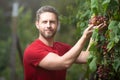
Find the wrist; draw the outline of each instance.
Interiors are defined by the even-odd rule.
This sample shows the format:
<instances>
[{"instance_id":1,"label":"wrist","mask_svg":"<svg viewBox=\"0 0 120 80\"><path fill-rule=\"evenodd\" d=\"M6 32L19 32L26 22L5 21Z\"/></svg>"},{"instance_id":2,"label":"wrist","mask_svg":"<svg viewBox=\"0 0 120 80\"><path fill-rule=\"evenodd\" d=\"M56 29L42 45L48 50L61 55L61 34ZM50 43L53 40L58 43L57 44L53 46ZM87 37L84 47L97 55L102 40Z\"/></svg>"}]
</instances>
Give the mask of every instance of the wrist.
<instances>
[{"instance_id":1,"label":"wrist","mask_svg":"<svg viewBox=\"0 0 120 80\"><path fill-rule=\"evenodd\" d=\"M88 39L90 37L86 35L82 35L83 40L84 39Z\"/></svg>"}]
</instances>

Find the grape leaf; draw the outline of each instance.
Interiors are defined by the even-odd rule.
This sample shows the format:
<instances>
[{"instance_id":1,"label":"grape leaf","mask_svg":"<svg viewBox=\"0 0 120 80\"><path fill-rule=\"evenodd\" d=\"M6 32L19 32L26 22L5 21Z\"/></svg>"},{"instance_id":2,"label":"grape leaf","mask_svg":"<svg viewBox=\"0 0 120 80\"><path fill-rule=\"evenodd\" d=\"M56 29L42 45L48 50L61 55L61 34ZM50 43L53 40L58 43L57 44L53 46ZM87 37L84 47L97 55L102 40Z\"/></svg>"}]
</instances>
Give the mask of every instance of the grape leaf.
<instances>
[{"instance_id":1,"label":"grape leaf","mask_svg":"<svg viewBox=\"0 0 120 80\"><path fill-rule=\"evenodd\" d=\"M111 30L115 28L116 21L111 21L108 27L109 30Z\"/></svg>"},{"instance_id":2,"label":"grape leaf","mask_svg":"<svg viewBox=\"0 0 120 80\"><path fill-rule=\"evenodd\" d=\"M96 14L97 15L99 10L98 9L98 0L91 0L91 8L92 14Z\"/></svg>"},{"instance_id":3,"label":"grape leaf","mask_svg":"<svg viewBox=\"0 0 120 80\"><path fill-rule=\"evenodd\" d=\"M89 64L89 68L91 72L94 72L97 68L96 63L96 59L98 59L94 56Z\"/></svg>"},{"instance_id":4,"label":"grape leaf","mask_svg":"<svg viewBox=\"0 0 120 80\"><path fill-rule=\"evenodd\" d=\"M116 72L117 72L120 67L120 59L118 58L114 60L113 68L114 68Z\"/></svg>"},{"instance_id":5,"label":"grape leaf","mask_svg":"<svg viewBox=\"0 0 120 80\"><path fill-rule=\"evenodd\" d=\"M108 43L107 47L108 51L112 49L114 45L114 42L112 41Z\"/></svg>"},{"instance_id":6,"label":"grape leaf","mask_svg":"<svg viewBox=\"0 0 120 80\"><path fill-rule=\"evenodd\" d=\"M93 31L92 38L96 43L98 40L98 29L96 29Z\"/></svg>"},{"instance_id":7,"label":"grape leaf","mask_svg":"<svg viewBox=\"0 0 120 80\"><path fill-rule=\"evenodd\" d=\"M115 43L118 43L119 41L119 37L117 36L116 35L114 39Z\"/></svg>"},{"instance_id":8,"label":"grape leaf","mask_svg":"<svg viewBox=\"0 0 120 80\"><path fill-rule=\"evenodd\" d=\"M108 6L110 2L110 0L104 0L102 4L102 5L104 9L104 11L106 11Z\"/></svg>"}]
</instances>

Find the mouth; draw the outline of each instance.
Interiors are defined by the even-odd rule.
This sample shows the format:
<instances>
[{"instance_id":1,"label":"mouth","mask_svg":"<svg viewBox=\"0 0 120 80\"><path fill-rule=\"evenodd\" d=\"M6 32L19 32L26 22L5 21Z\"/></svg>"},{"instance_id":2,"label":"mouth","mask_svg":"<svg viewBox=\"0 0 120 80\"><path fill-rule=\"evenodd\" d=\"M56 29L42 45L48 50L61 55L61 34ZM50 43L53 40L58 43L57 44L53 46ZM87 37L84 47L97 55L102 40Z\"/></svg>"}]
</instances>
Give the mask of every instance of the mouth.
<instances>
[{"instance_id":1,"label":"mouth","mask_svg":"<svg viewBox=\"0 0 120 80\"><path fill-rule=\"evenodd\" d=\"M51 30L46 30L46 33L49 34L53 34L53 31Z\"/></svg>"},{"instance_id":2,"label":"mouth","mask_svg":"<svg viewBox=\"0 0 120 80\"><path fill-rule=\"evenodd\" d=\"M50 30L46 30L46 32L53 32Z\"/></svg>"},{"instance_id":3,"label":"mouth","mask_svg":"<svg viewBox=\"0 0 120 80\"><path fill-rule=\"evenodd\" d=\"M53 32L53 30L47 29L49 30L44 30L47 32Z\"/></svg>"}]
</instances>

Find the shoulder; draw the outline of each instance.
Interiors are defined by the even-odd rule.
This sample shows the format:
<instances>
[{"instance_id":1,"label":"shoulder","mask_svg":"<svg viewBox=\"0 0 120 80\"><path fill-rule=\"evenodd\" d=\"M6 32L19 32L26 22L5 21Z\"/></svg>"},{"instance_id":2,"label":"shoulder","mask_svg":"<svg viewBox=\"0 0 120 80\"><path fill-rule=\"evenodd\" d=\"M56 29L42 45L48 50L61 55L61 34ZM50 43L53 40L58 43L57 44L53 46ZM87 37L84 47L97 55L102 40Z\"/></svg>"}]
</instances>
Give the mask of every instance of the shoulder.
<instances>
[{"instance_id":1,"label":"shoulder","mask_svg":"<svg viewBox=\"0 0 120 80\"><path fill-rule=\"evenodd\" d=\"M43 45L42 42L41 42L37 39L32 42L33 43L28 44L25 50L25 52L35 52L41 49L42 49Z\"/></svg>"},{"instance_id":2,"label":"shoulder","mask_svg":"<svg viewBox=\"0 0 120 80\"><path fill-rule=\"evenodd\" d=\"M34 48L44 46L44 44L38 39L34 40L31 44L29 44L27 48Z\"/></svg>"},{"instance_id":3,"label":"shoulder","mask_svg":"<svg viewBox=\"0 0 120 80\"><path fill-rule=\"evenodd\" d=\"M29 62L32 62L32 59L33 61L38 60L38 62L41 60L48 54L48 51L47 49L44 45L40 40L34 40L33 42L26 47L26 49L24 50L24 55L23 56L25 56L23 57L25 61L25 60ZM30 60L30 61L29 61Z\"/></svg>"}]
</instances>

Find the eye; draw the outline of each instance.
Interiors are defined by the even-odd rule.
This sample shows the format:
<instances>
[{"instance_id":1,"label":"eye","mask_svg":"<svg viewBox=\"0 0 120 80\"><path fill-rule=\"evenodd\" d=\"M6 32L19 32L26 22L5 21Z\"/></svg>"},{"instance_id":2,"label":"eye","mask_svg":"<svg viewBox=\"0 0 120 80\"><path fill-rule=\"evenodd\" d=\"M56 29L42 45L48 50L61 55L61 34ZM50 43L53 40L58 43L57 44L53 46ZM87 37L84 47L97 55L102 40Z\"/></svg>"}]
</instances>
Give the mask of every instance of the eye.
<instances>
[{"instance_id":1,"label":"eye","mask_svg":"<svg viewBox=\"0 0 120 80\"><path fill-rule=\"evenodd\" d=\"M41 22L45 24L48 22L46 21Z\"/></svg>"},{"instance_id":2,"label":"eye","mask_svg":"<svg viewBox=\"0 0 120 80\"><path fill-rule=\"evenodd\" d=\"M55 24L57 22L53 21L51 21L49 22Z\"/></svg>"}]
</instances>

